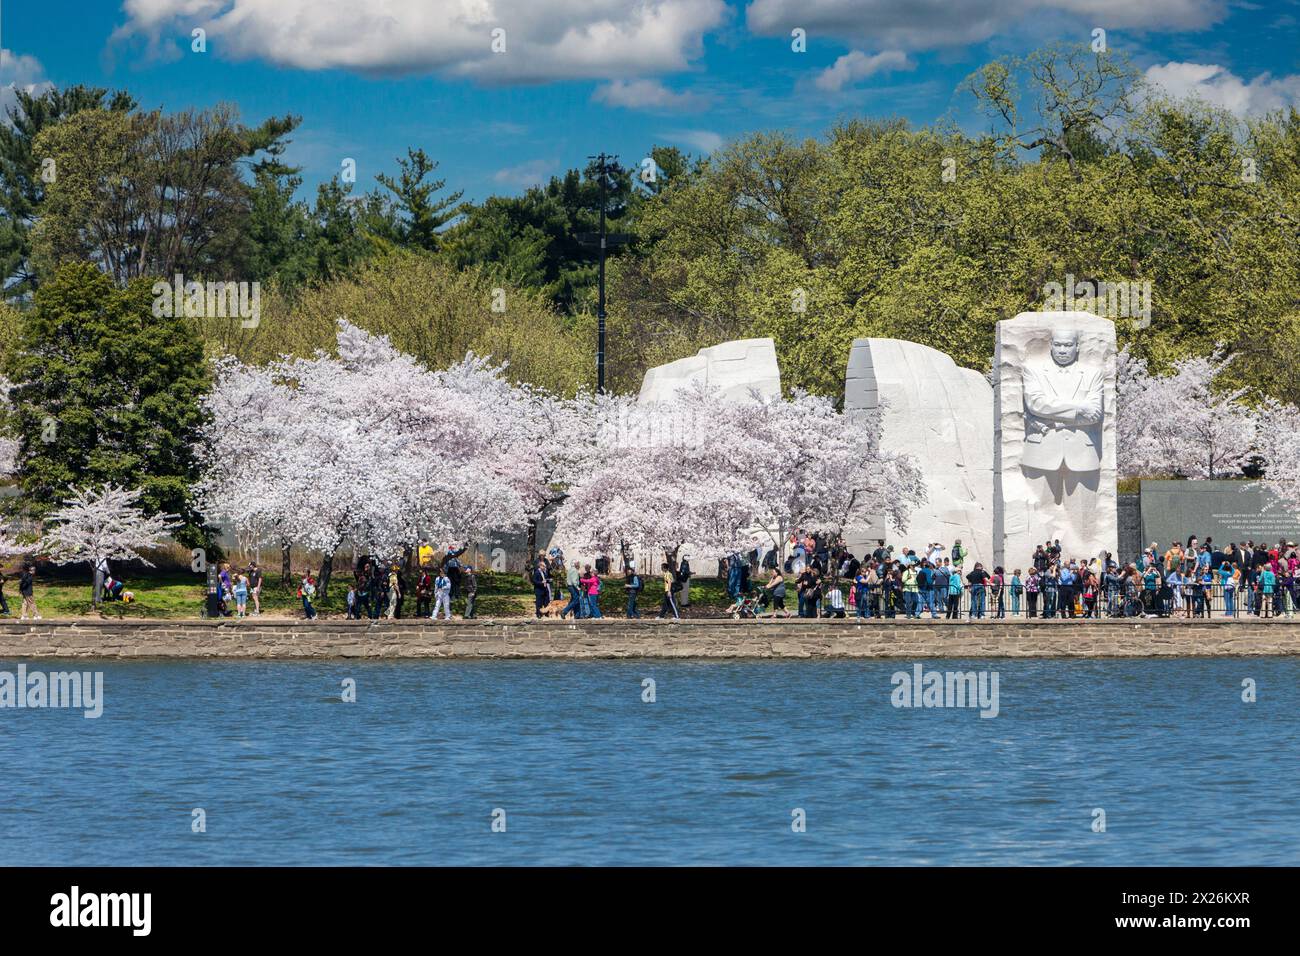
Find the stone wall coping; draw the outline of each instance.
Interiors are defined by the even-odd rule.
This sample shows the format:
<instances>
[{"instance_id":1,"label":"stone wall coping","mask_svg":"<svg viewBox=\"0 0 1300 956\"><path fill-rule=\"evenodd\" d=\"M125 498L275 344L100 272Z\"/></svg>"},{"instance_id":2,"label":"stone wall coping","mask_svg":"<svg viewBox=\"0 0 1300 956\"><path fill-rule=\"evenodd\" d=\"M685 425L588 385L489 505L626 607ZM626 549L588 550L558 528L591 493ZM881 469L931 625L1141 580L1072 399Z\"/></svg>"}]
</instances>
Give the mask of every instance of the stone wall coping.
<instances>
[{"instance_id":1,"label":"stone wall coping","mask_svg":"<svg viewBox=\"0 0 1300 956\"><path fill-rule=\"evenodd\" d=\"M122 621L85 619L0 622L0 660L44 658L115 659L415 659L584 659L607 658L715 659L816 658L1184 657L1300 655L1300 620L1137 620L994 622L758 620L707 619L678 621L616 619L574 622L514 618L459 621L404 620L365 622L277 619L230 621Z\"/></svg>"}]
</instances>

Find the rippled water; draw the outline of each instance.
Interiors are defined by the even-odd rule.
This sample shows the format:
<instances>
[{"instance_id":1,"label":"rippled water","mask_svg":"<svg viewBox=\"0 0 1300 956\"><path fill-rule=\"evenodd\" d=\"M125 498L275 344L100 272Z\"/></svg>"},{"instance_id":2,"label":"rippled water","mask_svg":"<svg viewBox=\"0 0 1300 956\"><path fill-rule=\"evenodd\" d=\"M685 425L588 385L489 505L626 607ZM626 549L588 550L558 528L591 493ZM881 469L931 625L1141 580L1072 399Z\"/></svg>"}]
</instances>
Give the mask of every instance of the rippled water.
<instances>
[{"instance_id":1,"label":"rippled water","mask_svg":"<svg viewBox=\"0 0 1300 956\"><path fill-rule=\"evenodd\" d=\"M73 711L0 710L0 836L7 864L1285 864L1300 863L1300 662L1293 658L1123 661L925 661L926 669L998 671L1001 714L984 720L972 709L895 709L890 676L912 662L237 662L27 663L33 669L95 668L104 671L105 710L97 721ZM357 702L340 702L343 679L356 680ZM1241 702L1244 678L1257 682L1258 702ZM192 833L192 809L205 810L207 832ZM1105 809L1107 832L1093 833L1093 808ZM644 677L655 680L655 703L642 702ZM495 808L505 810L506 832L490 829ZM796 807L806 814L806 833L791 831Z\"/></svg>"}]
</instances>

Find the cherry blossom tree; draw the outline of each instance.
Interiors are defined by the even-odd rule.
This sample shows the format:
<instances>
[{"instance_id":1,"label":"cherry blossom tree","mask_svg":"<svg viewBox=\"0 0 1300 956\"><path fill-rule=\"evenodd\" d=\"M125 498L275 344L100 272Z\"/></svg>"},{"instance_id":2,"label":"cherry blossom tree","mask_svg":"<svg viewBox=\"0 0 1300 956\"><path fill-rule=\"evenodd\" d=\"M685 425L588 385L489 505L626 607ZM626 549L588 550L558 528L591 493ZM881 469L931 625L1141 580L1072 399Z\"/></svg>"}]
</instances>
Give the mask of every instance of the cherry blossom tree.
<instances>
[{"instance_id":1,"label":"cherry blossom tree","mask_svg":"<svg viewBox=\"0 0 1300 956\"><path fill-rule=\"evenodd\" d=\"M683 545L716 552L752 545L755 518L759 505L750 482L729 460L725 424L715 417L726 411L716 395L700 386L680 392L673 403L639 404L630 397L599 396L593 404L594 441L586 471L574 481L556 512L556 538L569 550L622 555L626 564L635 552L656 551L673 557Z\"/></svg>"},{"instance_id":2,"label":"cherry blossom tree","mask_svg":"<svg viewBox=\"0 0 1300 956\"><path fill-rule=\"evenodd\" d=\"M343 542L386 558L406 553L420 537L476 542L495 532L517 529L541 510L561 472L562 452L547 438L556 430L575 426L569 413L554 411L556 400L537 390L512 384L488 359L472 355L449 369L431 372L381 338L340 319L336 356L320 352L310 358L284 359L258 369L227 360L219 365L216 384L208 400L213 419L200 449L205 472L197 490L205 515L235 526L247 541L273 540L324 554L320 591L325 594L334 555Z\"/></svg>"},{"instance_id":3,"label":"cherry blossom tree","mask_svg":"<svg viewBox=\"0 0 1300 956\"><path fill-rule=\"evenodd\" d=\"M172 514L147 514L138 504L143 489L127 489L111 483L72 490L71 496L48 516L49 525L41 542L41 549L59 564L89 562L93 567L103 560L137 560L149 566L154 565L139 552L163 546L168 532L179 526L179 516Z\"/></svg>"},{"instance_id":4,"label":"cherry blossom tree","mask_svg":"<svg viewBox=\"0 0 1300 956\"><path fill-rule=\"evenodd\" d=\"M851 419L838 412L828 398L801 394L792 400L773 399L733 407L732 412L754 441L747 441L743 450L758 499L767 538L782 559L790 533L801 529L822 531L834 536L867 527L874 517L900 532L906 531L909 513L927 500L923 474L914 460L881 447L881 409L856 413Z\"/></svg>"},{"instance_id":5,"label":"cherry blossom tree","mask_svg":"<svg viewBox=\"0 0 1300 956\"><path fill-rule=\"evenodd\" d=\"M1115 437L1116 445L1116 464L1118 475L1123 478L1131 478L1157 473L1162 466L1157 457L1156 446L1149 429L1151 415L1149 398L1153 381L1145 361L1133 355L1124 347L1117 354L1116 404L1117 408Z\"/></svg>"},{"instance_id":6,"label":"cherry blossom tree","mask_svg":"<svg viewBox=\"0 0 1300 956\"><path fill-rule=\"evenodd\" d=\"M1276 497L1278 507L1295 517L1300 517L1300 410L1296 406L1272 401L1263 406L1260 437L1258 450L1264 465L1264 475L1259 483Z\"/></svg>"},{"instance_id":7,"label":"cherry blossom tree","mask_svg":"<svg viewBox=\"0 0 1300 956\"><path fill-rule=\"evenodd\" d=\"M1260 423L1259 411L1243 403L1247 388L1217 388L1230 362L1221 351L1202 357L1191 357L1175 362L1169 375L1153 376L1142 361L1121 350L1118 364L1117 465L1121 477L1171 473L1195 479L1225 478L1237 475L1255 449Z\"/></svg>"},{"instance_id":8,"label":"cherry blossom tree","mask_svg":"<svg viewBox=\"0 0 1300 956\"><path fill-rule=\"evenodd\" d=\"M606 552L655 549L673 556L683 544L710 554L748 550L764 538L780 551L791 529L806 528L837 533L866 524L871 517L882 517L902 531L910 511L925 499L924 485L915 462L879 448L879 417L849 422L828 400L818 397L724 399L716 390L697 384L680 389L671 403L639 404L629 399L609 399L601 406L597 464L573 486L557 514L557 537L584 550Z\"/></svg>"},{"instance_id":9,"label":"cherry blossom tree","mask_svg":"<svg viewBox=\"0 0 1300 956\"><path fill-rule=\"evenodd\" d=\"M40 548L40 542L25 542L21 541L13 528L7 524L0 524L0 559L37 552Z\"/></svg>"}]
</instances>

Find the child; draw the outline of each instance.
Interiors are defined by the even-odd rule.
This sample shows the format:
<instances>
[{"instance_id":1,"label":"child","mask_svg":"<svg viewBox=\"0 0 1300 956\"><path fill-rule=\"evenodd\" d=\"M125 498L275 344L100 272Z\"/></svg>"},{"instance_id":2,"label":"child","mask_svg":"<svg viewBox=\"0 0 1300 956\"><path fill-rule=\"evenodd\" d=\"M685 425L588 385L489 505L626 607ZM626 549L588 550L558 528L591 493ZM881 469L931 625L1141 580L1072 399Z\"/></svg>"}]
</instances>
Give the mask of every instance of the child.
<instances>
[{"instance_id":1,"label":"child","mask_svg":"<svg viewBox=\"0 0 1300 956\"><path fill-rule=\"evenodd\" d=\"M109 602L122 600L124 591L124 582L115 579L109 574L105 579L103 585L103 594L106 601Z\"/></svg>"},{"instance_id":2,"label":"child","mask_svg":"<svg viewBox=\"0 0 1300 956\"><path fill-rule=\"evenodd\" d=\"M312 603L316 590L313 579L310 574L305 574L299 590L299 594L302 600L306 619L311 620L317 616Z\"/></svg>"},{"instance_id":3,"label":"child","mask_svg":"<svg viewBox=\"0 0 1300 956\"><path fill-rule=\"evenodd\" d=\"M348 619L357 619L359 616L357 608L357 593L354 585L349 585L346 598L347 612Z\"/></svg>"},{"instance_id":4,"label":"child","mask_svg":"<svg viewBox=\"0 0 1300 956\"><path fill-rule=\"evenodd\" d=\"M450 602L451 582L445 571L440 571L434 583L435 603L430 619L436 619L440 606L444 612L444 620L451 620Z\"/></svg>"},{"instance_id":5,"label":"child","mask_svg":"<svg viewBox=\"0 0 1300 956\"><path fill-rule=\"evenodd\" d=\"M237 607L237 617L242 618L246 616L246 607L249 590L249 582L247 577L243 574L238 574L235 579L234 589L234 595Z\"/></svg>"}]
</instances>

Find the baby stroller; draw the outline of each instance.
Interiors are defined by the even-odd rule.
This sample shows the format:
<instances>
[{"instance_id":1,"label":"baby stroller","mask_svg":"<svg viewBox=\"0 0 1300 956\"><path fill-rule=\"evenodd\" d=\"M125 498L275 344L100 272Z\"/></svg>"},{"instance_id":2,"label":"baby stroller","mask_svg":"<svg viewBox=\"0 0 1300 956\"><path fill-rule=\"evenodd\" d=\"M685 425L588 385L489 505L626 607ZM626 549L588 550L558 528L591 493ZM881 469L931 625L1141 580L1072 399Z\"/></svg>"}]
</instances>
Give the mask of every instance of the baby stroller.
<instances>
[{"instance_id":1,"label":"baby stroller","mask_svg":"<svg viewBox=\"0 0 1300 956\"><path fill-rule=\"evenodd\" d=\"M760 589L743 592L736 602L725 611L734 619L757 618L766 608L766 592Z\"/></svg>"}]
</instances>

